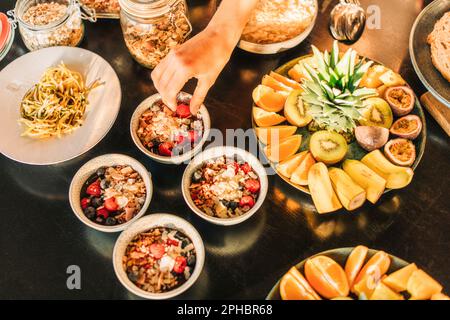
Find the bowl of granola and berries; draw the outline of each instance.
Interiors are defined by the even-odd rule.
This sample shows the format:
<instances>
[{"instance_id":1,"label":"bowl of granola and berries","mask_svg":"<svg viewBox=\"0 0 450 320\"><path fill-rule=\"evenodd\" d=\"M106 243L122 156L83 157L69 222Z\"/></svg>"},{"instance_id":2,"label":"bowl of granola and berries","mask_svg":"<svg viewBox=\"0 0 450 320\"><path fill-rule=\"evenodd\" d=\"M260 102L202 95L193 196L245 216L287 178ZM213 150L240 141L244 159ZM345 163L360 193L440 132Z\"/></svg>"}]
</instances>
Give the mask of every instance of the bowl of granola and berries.
<instances>
[{"instance_id":1,"label":"bowl of granola and berries","mask_svg":"<svg viewBox=\"0 0 450 320\"><path fill-rule=\"evenodd\" d=\"M120 282L131 292L141 297L149 299L167 299L177 296L193 285L201 273L204 265L205 254L203 242L199 234L191 224L182 218L169 214L151 214L135 222L120 235L115 245L113 253L113 263L115 272Z\"/></svg>"},{"instance_id":2,"label":"bowl of granola and berries","mask_svg":"<svg viewBox=\"0 0 450 320\"><path fill-rule=\"evenodd\" d=\"M182 190L184 199L192 210L199 216L206 220L215 224L228 226L240 223L250 218L261 206L267 194L268 182L265 169L256 157L250 153L240 148L226 146L209 148L194 158L185 170L182 180Z\"/></svg>"},{"instance_id":3,"label":"bowl of granola and berries","mask_svg":"<svg viewBox=\"0 0 450 320\"><path fill-rule=\"evenodd\" d=\"M178 96L178 103L175 111L171 110L163 103L159 94L152 95L145 100L138 106L133 114L130 125L130 129L133 141L140 150L155 161L167 164L180 164L189 160L201 150L208 137L210 129L210 117L206 108L203 104L196 115L191 114L189 105L192 95L182 92Z\"/></svg>"},{"instance_id":4,"label":"bowl of granola and berries","mask_svg":"<svg viewBox=\"0 0 450 320\"><path fill-rule=\"evenodd\" d=\"M119 154L108 154L92 159L82 166L75 175L70 186L69 195L70 204L76 216L85 224L97 230L107 232L117 232L123 230L146 212L152 197L153 188L150 174L144 166L136 160L128 156Z\"/></svg>"}]
</instances>

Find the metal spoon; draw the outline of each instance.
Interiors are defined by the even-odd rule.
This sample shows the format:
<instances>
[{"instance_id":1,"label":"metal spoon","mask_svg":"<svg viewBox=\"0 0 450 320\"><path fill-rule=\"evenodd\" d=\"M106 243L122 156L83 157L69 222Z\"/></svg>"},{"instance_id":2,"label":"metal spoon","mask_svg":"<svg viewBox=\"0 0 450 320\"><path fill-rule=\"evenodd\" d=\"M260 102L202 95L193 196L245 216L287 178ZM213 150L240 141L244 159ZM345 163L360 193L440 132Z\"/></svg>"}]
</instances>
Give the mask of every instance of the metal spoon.
<instances>
[{"instance_id":1,"label":"metal spoon","mask_svg":"<svg viewBox=\"0 0 450 320\"><path fill-rule=\"evenodd\" d=\"M360 38L364 30L366 19L366 15L358 0L341 0L340 3L335 6L331 12L329 26L332 36L337 40L354 42Z\"/></svg>"}]
</instances>

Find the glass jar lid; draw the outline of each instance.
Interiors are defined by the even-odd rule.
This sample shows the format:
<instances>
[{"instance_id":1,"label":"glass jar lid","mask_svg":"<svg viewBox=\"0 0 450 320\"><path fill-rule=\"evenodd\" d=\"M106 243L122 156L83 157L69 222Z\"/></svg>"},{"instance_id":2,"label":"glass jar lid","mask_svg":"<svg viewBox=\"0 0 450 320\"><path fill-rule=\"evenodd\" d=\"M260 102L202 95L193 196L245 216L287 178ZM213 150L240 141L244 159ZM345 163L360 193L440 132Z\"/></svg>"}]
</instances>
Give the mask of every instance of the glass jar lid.
<instances>
[{"instance_id":1,"label":"glass jar lid","mask_svg":"<svg viewBox=\"0 0 450 320\"><path fill-rule=\"evenodd\" d=\"M174 5L181 0L119 0L119 3L122 10L131 15L140 18L153 18L161 16L169 12Z\"/></svg>"}]
</instances>

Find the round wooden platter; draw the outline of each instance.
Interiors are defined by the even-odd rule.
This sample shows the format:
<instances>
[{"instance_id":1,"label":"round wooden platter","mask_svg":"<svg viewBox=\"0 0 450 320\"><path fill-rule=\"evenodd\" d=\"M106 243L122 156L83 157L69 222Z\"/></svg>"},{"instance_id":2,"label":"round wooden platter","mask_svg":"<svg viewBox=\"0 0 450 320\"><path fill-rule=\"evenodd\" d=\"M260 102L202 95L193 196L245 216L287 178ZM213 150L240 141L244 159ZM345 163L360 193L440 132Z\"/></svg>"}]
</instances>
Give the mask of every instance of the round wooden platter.
<instances>
[{"instance_id":1,"label":"round wooden platter","mask_svg":"<svg viewBox=\"0 0 450 320\"><path fill-rule=\"evenodd\" d=\"M417 156L415 161L411 168L415 170L420 162L425 149L426 139L427 134L426 131L426 124L425 115L419 99L415 95L415 104L414 108L410 114L413 114L419 116L423 124L422 130L420 134L413 142L416 148ZM363 158L368 152L361 148L357 142L354 141L348 144L348 150L345 159L354 159L359 160ZM311 56L312 55L305 55L292 60L275 69L274 72L278 73L284 76L288 77L288 71L296 65L300 61ZM297 128L296 134L302 135L302 141L301 146L298 152L309 150L309 142L311 134L307 126ZM298 190L310 194L308 186L302 186L292 183L290 179L278 173L276 169L277 164L267 159L271 166L278 176ZM252 122L253 128L254 130L257 126L253 118L253 112L252 114ZM257 138L262 150L265 145ZM291 125L286 121L278 125ZM390 191L393 189L386 189L385 193ZM377 65L382 63L374 61ZM399 118L394 116L394 121ZM278 113L282 114L284 109ZM339 166L340 164L335 165Z\"/></svg>"},{"instance_id":2,"label":"round wooden platter","mask_svg":"<svg viewBox=\"0 0 450 320\"><path fill-rule=\"evenodd\" d=\"M344 268L347 258L355 247L349 247L345 248L339 248L326 251L317 254L305 259L299 263L295 267L304 275L304 265L308 259L321 255L322 256L327 256L335 261ZM387 274L394 272L408 265L409 263L393 255L388 255L391 259L391 263ZM281 300L280 291L279 287L281 278L273 287L267 296L265 300ZM367 262L373 255L380 250L369 249L366 259Z\"/></svg>"}]
</instances>

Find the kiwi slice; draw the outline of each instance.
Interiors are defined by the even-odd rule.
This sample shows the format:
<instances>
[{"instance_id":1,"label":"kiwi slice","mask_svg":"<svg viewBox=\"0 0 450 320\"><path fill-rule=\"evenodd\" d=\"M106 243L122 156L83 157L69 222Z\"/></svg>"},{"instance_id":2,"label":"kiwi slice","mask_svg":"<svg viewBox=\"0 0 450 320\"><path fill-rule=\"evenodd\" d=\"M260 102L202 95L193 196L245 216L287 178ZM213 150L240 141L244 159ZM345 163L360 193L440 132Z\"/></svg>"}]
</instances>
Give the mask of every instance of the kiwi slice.
<instances>
[{"instance_id":1,"label":"kiwi slice","mask_svg":"<svg viewBox=\"0 0 450 320\"><path fill-rule=\"evenodd\" d=\"M341 135L333 131L328 131L324 130L322 131L318 131L311 136L310 141L310 150L313 156L316 160L324 163L329 165L337 163L342 160L345 156L348 150L348 146L345 138Z\"/></svg>"},{"instance_id":2,"label":"kiwi slice","mask_svg":"<svg viewBox=\"0 0 450 320\"><path fill-rule=\"evenodd\" d=\"M364 104L365 106L362 112L363 118L359 120L360 125L365 126L378 126L383 127L388 129L392 126L393 120L393 114L390 106L385 100L380 98L375 97L365 100Z\"/></svg>"}]
</instances>

